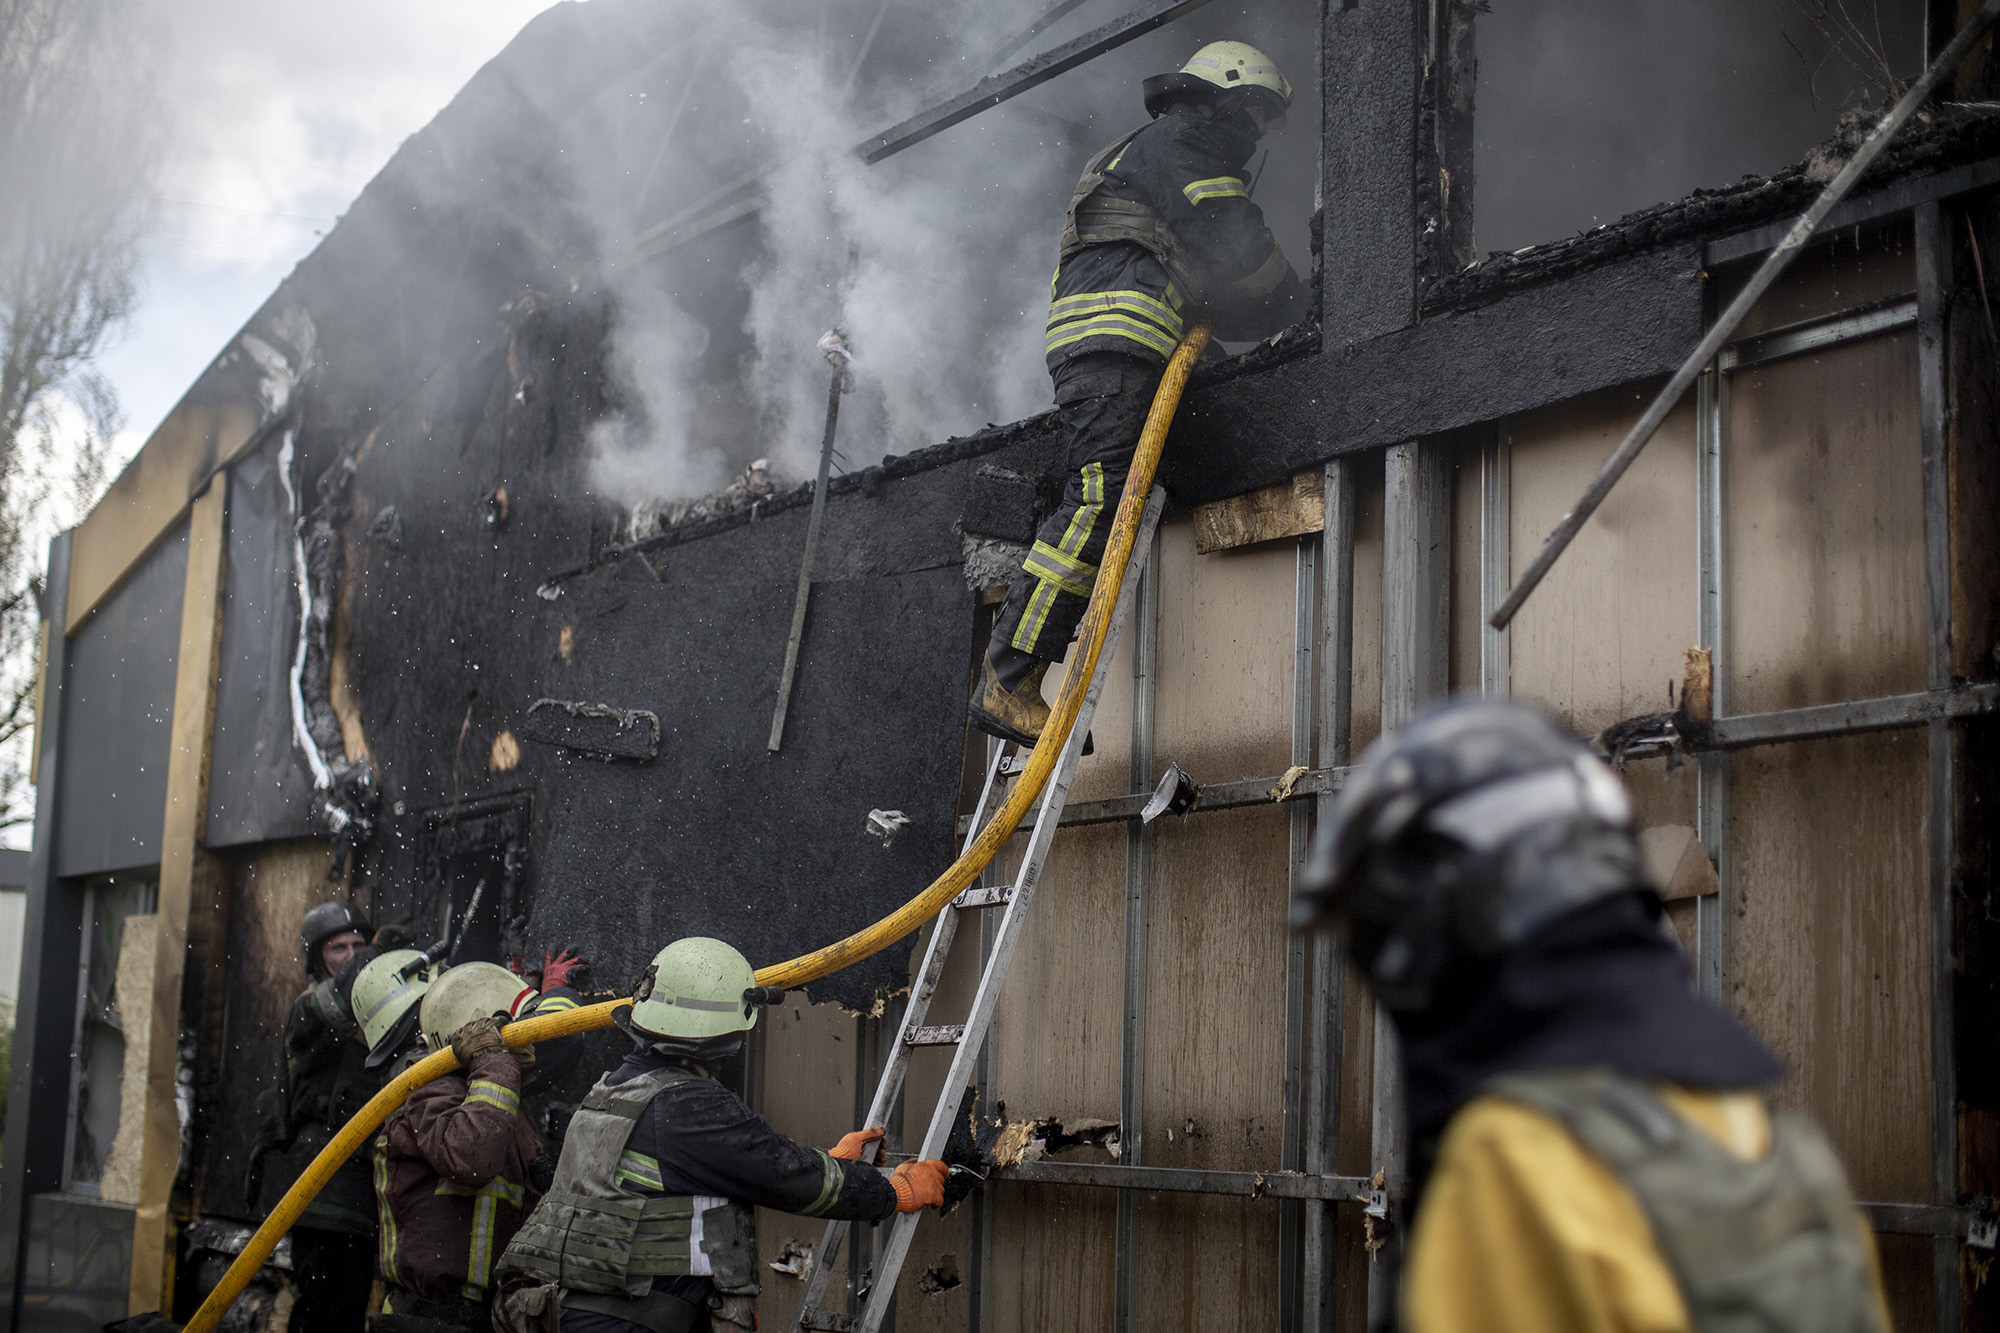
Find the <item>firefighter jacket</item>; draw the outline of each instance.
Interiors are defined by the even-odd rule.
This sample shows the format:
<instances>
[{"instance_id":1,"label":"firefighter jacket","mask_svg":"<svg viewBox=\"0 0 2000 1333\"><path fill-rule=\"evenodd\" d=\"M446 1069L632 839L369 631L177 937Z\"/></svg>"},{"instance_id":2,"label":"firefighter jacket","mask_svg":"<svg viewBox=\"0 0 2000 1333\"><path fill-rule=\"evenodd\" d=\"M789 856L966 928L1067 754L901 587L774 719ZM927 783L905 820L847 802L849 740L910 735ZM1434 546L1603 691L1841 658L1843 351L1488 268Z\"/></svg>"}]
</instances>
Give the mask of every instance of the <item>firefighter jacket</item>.
<instances>
[{"instance_id":1,"label":"firefighter jacket","mask_svg":"<svg viewBox=\"0 0 2000 1333\"><path fill-rule=\"evenodd\" d=\"M380 1071L368 1071L358 1029L329 979L301 995L289 1012L284 1037L285 1063L282 1126L268 1126L259 1150L290 1149L287 1162L294 1177L384 1084ZM299 1226L371 1236L375 1229L374 1193L366 1161L351 1157L301 1215Z\"/></svg>"},{"instance_id":2,"label":"firefighter jacket","mask_svg":"<svg viewBox=\"0 0 2000 1333\"><path fill-rule=\"evenodd\" d=\"M1555 1073L1505 1075L1449 1121L1412 1230L1403 1284L1404 1325L1414 1333L1678 1333L1738 1327L1885 1333L1889 1325L1872 1238L1849 1198L1838 1162L1810 1122L1769 1112L1756 1094L1705 1092L1602 1074Z\"/></svg>"},{"instance_id":3,"label":"firefighter jacket","mask_svg":"<svg viewBox=\"0 0 2000 1333\"><path fill-rule=\"evenodd\" d=\"M566 1310L614 1311L631 1298L659 1292L702 1306L714 1290L736 1295L756 1292L752 1205L814 1217L880 1220L896 1212L896 1196L887 1176L865 1163L841 1160L782 1136L731 1092L692 1065L642 1048L599 1081L572 1121L553 1185L504 1258L503 1268L562 1283Z\"/></svg>"},{"instance_id":4,"label":"firefighter jacket","mask_svg":"<svg viewBox=\"0 0 2000 1333\"><path fill-rule=\"evenodd\" d=\"M440 1077L418 1088L375 1139L374 1171L380 1218L380 1268L384 1279L426 1299L443 1303L481 1303L487 1297L494 1261L500 1256L532 1204L531 1168L542 1148L521 1107L522 1069L512 1054L497 1050L474 1057L471 1070Z\"/></svg>"},{"instance_id":5,"label":"firefighter jacket","mask_svg":"<svg viewBox=\"0 0 2000 1333\"><path fill-rule=\"evenodd\" d=\"M1075 189L1065 222L1059 267L1053 279L1045 349L1051 373L1072 356L1113 351L1159 363L1170 357L1190 319L1206 320L1222 340L1245 340L1268 336L1305 316L1308 295L1250 198L1244 169L1257 141L1230 123L1190 109L1176 109L1109 146L1091 159Z\"/></svg>"}]
</instances>

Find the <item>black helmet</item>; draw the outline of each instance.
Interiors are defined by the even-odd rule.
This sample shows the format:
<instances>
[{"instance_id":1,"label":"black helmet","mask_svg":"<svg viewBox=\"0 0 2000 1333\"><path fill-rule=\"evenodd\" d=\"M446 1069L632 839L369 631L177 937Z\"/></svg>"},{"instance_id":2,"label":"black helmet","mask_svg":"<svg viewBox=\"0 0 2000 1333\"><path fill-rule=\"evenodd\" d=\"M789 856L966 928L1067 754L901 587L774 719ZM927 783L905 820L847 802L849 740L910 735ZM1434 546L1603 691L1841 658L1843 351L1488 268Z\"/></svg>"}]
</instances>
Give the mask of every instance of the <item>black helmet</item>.
<instances>
[{"instance_id":1,"label":"black helmet","mask_svg":"<svg viewBox=\"0 0 2000 1333\"><path fill-rule=\"evenodd\" d=\"M1466 993L1488 964L1553 919L1595 900L1645 887L1626 791L1605 763L1534 709L1510 702L1466 700L1440 704L1370 747L1344 787L1329 821L1321 828L1291 916L1295 930L1330 923L1346 931L1349 952L1390 1010L1412 1014L1443 1006L1446 991Z\"/></svg>"},{"instance_id":2,"label":"black helmet","mask_svg":"<svg viewBox=\"0 0 2000 1333\"><path fill-rule=\"evenodd\" d=\"M358 931L366 938L371 937L374 931L365 916L353 904L342 901L330 901L318 905L309 910L302 919L299 938L303 961L310 976L325 977L325 971L320 958L320 948L330 938L349 931Z\"/></svg>"}]
</instances>

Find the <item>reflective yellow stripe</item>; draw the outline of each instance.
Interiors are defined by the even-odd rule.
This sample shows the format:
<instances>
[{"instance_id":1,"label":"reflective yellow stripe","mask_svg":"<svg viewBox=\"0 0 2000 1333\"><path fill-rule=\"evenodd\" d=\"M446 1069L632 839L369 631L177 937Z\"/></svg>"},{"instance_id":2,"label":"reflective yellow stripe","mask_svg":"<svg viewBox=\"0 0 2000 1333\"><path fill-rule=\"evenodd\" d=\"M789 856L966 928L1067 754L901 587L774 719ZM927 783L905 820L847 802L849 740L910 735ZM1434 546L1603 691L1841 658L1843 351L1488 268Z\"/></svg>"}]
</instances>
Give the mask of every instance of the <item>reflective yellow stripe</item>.
<instances>
[{"instance_id":1,"label":"reflective yellow stripe","mask_svg":"<svg viewBox=\"0 0 2000 1333\"><path fill-rule=\"evenodd\" d=\"M1021 567L1040 582L1053 585L1061 590L1083 598L1090 597L1097 566L1077 567L1045 544L1037 542ZM1085 578L1075 577L1079 573L1086 574Z\"/></svg>"},{"instance_id":2,"label":"reflective yellow stripe","mask_svg":"<svg viewBox=\"0 0 2000 1333\"><path fill-rule=\"evenodd\" d=\"M542 998L534 1007L534 1015L539 1016L579 1008L578 1001L569 997L551 996Z\"/></svg>"},{"instance_id":3,"label":"reflective yellow stripe","mask_svg":"<svg viewBox=\"0 0 2000 1333\"><path fill-rule=\"evenodd\" d=\"M1210 200L1224 198L1249 198L1244 182L1239 178L1230 176L1195 181L1183 187L1183 193L1191 204L1199 205Z\"/></svg>"},{"instance_id":4,"label":"reflective yellow stripe","mask_svg":"<svg viewBox=\"0 0 2000 1333\"><path fill-rule=\"evenodd\" d=\"M805 1216L816 1216L836 1201L844 1180L844 1175L831 1156L823 1150L815 1149L823 1160L823 1183L821 1193L799 1213Z\"/></svg>"},{"instance_id":5,"label":"reflective yellow stripe","mask_svg":"<svg viewBox=\"0 0 2000 1333\"><path fill-rule=\"evenodd\" d=\"M1035 649L1058 590L1052 582L1040 581L1031 595L1010 645L1020 651L1031 652Z\"/></svg>"},{"instance_id":6,"label":"reflective yellow stripe","mask_svg":"<svg viewBox=\"0 0 2000 1333\"><path fill-rule=\"evenodd\" d=\"M1052 300L1047 323L1051 329L1062 322L1106 312L1125 311L1150 319L1178 338L1183 328L1183 321L1176 308L1137 289L1115 291L1077 294ZM1177 295L1170 286L1169 295Z\"/></svg>"},{"instance_id":7,"label":"reflective yellow stripe","mask_svg":"<svg viewBox=\"0 0 2000 1333\"><path fill-rule=\"evenodd\" d=\"M1258 296L1267 295L1281 284L1289 270L1289 266L1280 248L1274 245L1271 254L1259 268L1247 277L1236 280L1232 285Z\"/></svg>"},{"instance_id":8,"label":"reflective yellow stripe","mask_svg":"<svg viewBox=\"0 0 2000 1333\"><path fill-rule=\"evenodd\" d=\"M627 1149L621 1155L613 1183L622 1184L627 1182L656 1190L664 1189L659 1162L656 1158Z\"/></svg>"},{"instance_id":9,"label":"reflective yellow stripe","mask_svg":"<svg viewBox=\"0 0 2000 1333\"><path fill-rule=\"evenodd\" d=\"M512 1115L518 1115L521 1109L518 1094L512 1089L493 1081L482 1079L471 1080L464 1104L480 1103L494 1106Z\"/></svg>"},{"instance_id":10,"label":"reflective yellow stripe","mask_svg":"<svg viewBox=\"0 0 2000 1333\"><path fill-rule=\"evenodd\" d=\"M1106 314L1090 320L1070 322L1048 335L1045 351L1049 353L1084 339L1097 336L1122 337L1139 343L1163 356L1171 356L1178 342L1177 338L1158 329L1150 324L1123 314Z\"/></svg>"},{"instance_id":11,"label":"reflective yellow stripe","mask_svg":"<svg viewBox=\"0 0 2000 1333\"><path fill-rule=\"evenodd\" d=\"M483 1289L486 1285L491 1263L493 1235L497 1202L492 1195L482 1190L476 1203L467 1276L467 1286Z\"/></svg>"}]
</instances>

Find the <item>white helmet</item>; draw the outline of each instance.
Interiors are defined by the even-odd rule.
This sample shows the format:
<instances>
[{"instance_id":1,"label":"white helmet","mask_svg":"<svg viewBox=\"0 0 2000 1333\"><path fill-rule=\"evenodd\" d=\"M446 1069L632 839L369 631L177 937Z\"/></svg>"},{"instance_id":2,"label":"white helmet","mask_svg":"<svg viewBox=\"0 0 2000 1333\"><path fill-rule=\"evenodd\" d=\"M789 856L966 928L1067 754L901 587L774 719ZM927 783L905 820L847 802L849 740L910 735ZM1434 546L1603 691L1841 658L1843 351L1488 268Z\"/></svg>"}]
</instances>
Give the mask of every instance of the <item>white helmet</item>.
<instances>
[{"instance_id":1,"label":"white helmet","mask_svg":"<svg viewBox=\"0 0 2000 1333\"><path fill-rule=\"evenodd\" d=\"M407 1042L418 1021L418 1007L432 983L434 971L426 955L412 948L388 951L364 965L350 984L349 1005L370 1051L365 1065L373 1069L390 1060Z\"/></svg>"},{"instance_id":2,"label":"white helmet","mask_svg":"<svg viewBox=\"0 0 2000 1333\"><path fill-rule=\"evenodd\" d=\"M1147 78L1143 86L1147 110L1155 116L1162 114L1173 94L1191 92L1234 92L1240 90L1260 90L1254 95L1264 104L1267 128L1279 128L1294 94L1292 87L1269 55L1246 43L1220 40L1203 46L1175 73Z\"/></svg>"},{"instance_id":3,"label":"white helmet","mask_svg":"<svg viewBox=\"0 0 2000 1333\"><path fill-rule=\"evenodd\" d=\"M658 951L638 990L628 1020L632 1030L655 1037L693 1039L716 1037L748 1030L755 1026L757 1005L766 1001L764 991L756 985L754 970L741 953L721 940L692 936L675 942Z\"/></svg>"},{"instance_id":4,"label":"white helmet","mask_svg":"<svg viewBox=\"0 0 2000 1333\"><path fill-rule=\"evenodd\" d=\"M450 968L432 983L421 1001L419 1022L426 1046L435 1051L450 1045L452 1036L469 1022L485 1017L496 1017L505 1022L521 1016L538 997L538 993L519 977L499 965L486 962L469 962Z\"/></svg>"}]
</instances>

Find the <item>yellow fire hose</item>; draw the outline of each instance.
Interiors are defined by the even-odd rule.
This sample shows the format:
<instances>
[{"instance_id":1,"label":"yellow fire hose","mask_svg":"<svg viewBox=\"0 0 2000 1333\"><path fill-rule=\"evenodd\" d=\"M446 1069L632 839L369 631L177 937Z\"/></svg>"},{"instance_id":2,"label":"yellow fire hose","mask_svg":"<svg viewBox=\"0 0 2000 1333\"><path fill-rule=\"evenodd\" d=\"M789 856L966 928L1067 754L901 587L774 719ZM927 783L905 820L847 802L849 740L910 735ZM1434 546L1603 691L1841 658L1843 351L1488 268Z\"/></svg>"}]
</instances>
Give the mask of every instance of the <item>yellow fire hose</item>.
<instances>
[{"instance_id":1,"label":"yellow fire hose","mask_svg":"<svg viewBox=\"0 0 2000 1333\"><path fill-rule=\"evenodd\" d=\"M1014 832L1041 793L1075 721L1100 655L1165 440L1192 369L1209 341L1210 328L1198 324L1187 332L1166 368L1139 441L1072 659L1043 737L1059 743L1038 745L1009 797L973 843L931 886L893 913L835 944L756 971L758 984L793 989L861 961L921 927L977 878ZM325 1146L259 1227L187 1325L184 1333L210 1333L278 1243L331 1177L416 1088L459 1067L450 1048L430 1054L385 1086ZM632 1001L620 999L508 1024L501 1035L511 1048L609 1026L615 1011Z\"/></svg>"}]
</instances>

